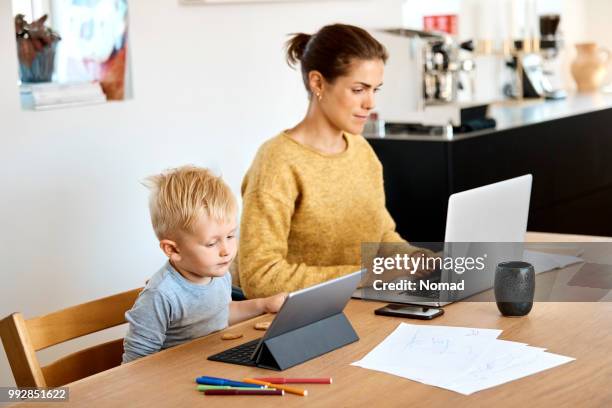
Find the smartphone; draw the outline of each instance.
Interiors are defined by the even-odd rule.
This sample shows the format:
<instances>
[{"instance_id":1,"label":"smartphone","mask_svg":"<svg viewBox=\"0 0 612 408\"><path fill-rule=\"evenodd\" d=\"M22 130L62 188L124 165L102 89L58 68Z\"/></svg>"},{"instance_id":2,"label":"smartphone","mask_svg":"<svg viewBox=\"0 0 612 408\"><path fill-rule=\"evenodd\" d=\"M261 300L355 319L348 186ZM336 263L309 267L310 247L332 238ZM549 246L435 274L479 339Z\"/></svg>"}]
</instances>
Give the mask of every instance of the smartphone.
<instances>
[{"instance_id":1,"label":"smartphone","mask_svg":"<svg viewBox=\"0 0 612 408\"><path fill-rule=\"evenodd\" d=\"M375 310L375 315L380 315L411 318L426 320L430 320L444 314L444 310L440 308L397 304L389 304L381 308Z\"/></svg>"}]
</instances>

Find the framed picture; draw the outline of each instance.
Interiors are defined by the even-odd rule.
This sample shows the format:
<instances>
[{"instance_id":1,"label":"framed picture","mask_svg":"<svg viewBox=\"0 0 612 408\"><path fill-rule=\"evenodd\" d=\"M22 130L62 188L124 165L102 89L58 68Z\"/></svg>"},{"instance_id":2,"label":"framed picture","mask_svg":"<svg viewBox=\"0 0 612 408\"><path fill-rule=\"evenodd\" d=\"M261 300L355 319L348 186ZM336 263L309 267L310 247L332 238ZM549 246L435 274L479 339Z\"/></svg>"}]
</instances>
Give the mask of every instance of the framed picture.
<instances>
[{"instance_id":1,"label":"framed picture","mask_svg":"<svg viewBox=\"0 0 612 408\"><path fill-rule=\"evenodd\" d=\"M125 100L125 87L124 80L126 72L128 24L128 0L51 0L54 25L63 37L58 52L57 74L59 82L99 81L103 88L109 100Z\"/></svg>"},{"instance_id":2,"label":"framed picture","mask_svg":"<svg viewBox=\"0 0 612 408\"><path fill-rule=\"evenodd\" d=\"M132 97L128 52L128 0L12 0L16 47L19 73L19 90L22 108L29 110L40 110L105 102L111 100L124 100Z\"/></svg>"}]
</instances>

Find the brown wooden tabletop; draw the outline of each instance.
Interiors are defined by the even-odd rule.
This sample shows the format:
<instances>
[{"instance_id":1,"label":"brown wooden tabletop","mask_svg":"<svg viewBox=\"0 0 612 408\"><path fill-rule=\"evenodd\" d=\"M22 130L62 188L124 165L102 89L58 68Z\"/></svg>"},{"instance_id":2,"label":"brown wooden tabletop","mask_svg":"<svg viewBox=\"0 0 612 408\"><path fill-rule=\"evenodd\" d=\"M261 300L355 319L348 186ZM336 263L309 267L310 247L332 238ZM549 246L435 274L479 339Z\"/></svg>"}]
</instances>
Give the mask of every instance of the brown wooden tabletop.
<instances>
[{"instance_id":1,"label":"brown wooden tabletop","mask_svg":"<svg viewBox=\"0 0 612 408\"><path fill-rule=\"evenodd\" d=\"M208 356L261 336L263 332L254 329L254 322L272 320L273 316L263 316L238 324L227 329L70 384L69 403L31 403L18 406L69 406L106 407L112 406L151 407L204 406L209 407L246 406L252 408L277 404L284 407L301 406L382 406L467 407L502 406L523 407L540 406L597 407L612 406L612 303L608 302L544 302L536 303L528 316L517 318L502 317L493 302L461 302L446 306L444 315L429 322L374 315L373 311L382 303L350 300L345 312L360 337L359 341L282 372L208 361ZM349 365L360 359L392 332L400 322L423 324L503 329L499 338L545 348L550 352L577 358L573 362L467 396L395 376ZM195 378L204 375L240 380L245 377L270 376L303 377L333 377L333 385L307 385L309 395L304 397L288 394L282 397L265 396L205 396L196 390ZM221 334L227 331L244 334L242 338L229 341L221 339Z\"/></svg>"}]
</instances>

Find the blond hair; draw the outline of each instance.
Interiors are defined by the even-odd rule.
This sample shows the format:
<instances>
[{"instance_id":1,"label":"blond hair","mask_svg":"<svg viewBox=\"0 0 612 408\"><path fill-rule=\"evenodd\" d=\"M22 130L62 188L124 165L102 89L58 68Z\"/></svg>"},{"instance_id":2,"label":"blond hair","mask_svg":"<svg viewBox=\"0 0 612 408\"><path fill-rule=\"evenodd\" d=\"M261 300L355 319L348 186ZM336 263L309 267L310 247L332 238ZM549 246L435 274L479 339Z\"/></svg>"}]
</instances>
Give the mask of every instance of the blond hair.
<instances>
[{"instance_id":1,"label":"blond hair","mask_svg":"<svg viewBox=\"0 0 612 408\"><path fill-rule=\"evenodd\" d=\"M221 178L216 176L208 169L189 165L163 171L163 173L146 178L143 184L151 190L149 205L152 225L158 239L163 239L180 230L189 232L193 232L194 226L199 217L205 214L209 217L219 222L228 222L236 212L236 201L230 189Z\"/></svg>"}]
</instances>

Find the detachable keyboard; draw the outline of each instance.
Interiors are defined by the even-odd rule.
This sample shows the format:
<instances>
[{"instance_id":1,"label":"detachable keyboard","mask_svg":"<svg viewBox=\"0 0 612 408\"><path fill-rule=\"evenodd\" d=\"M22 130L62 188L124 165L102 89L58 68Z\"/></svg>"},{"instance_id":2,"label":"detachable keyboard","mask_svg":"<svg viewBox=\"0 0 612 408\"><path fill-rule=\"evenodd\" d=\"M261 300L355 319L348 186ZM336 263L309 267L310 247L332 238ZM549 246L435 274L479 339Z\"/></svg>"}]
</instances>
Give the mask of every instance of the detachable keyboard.
<instances>
[{"instance_id":1,"label":"detachable keyboard","mask_svg":"<svg viewBox=\"0 0 612 408\"><path fill-rule=\"evenodd\" d=\"M208 357L208 360L250 366L256 366L255 360L251 360L251 357L257 346L261 338L256 339Z\"/></svg>"}]
</instances>

